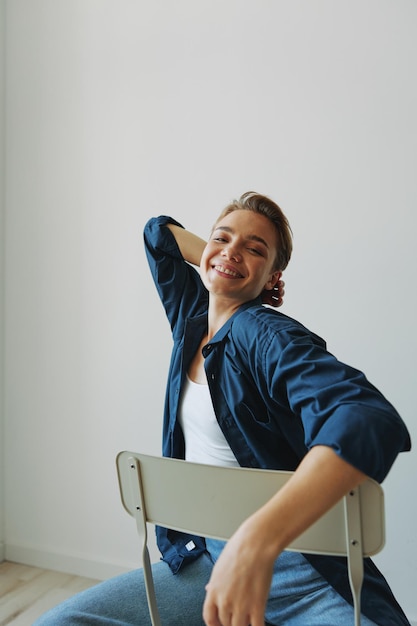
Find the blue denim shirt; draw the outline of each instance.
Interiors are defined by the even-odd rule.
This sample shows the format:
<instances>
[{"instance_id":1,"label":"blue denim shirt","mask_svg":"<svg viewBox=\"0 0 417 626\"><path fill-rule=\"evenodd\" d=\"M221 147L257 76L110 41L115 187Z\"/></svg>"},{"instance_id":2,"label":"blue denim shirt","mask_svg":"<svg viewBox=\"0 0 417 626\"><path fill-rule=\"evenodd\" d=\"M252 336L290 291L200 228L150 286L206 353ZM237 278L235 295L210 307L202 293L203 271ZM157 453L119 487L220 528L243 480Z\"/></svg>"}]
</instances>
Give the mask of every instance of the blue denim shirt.
<instances>
[{"instance_id":1,"label":"blue denim shirt","mask_svg":"<svg viewBox=\"0 0 417 626\"><path fill-rule=\"evenodd\" d=\"M384 479L398 453L410 449L409 434L402 420L394 408L361 372L339 361L327 351L325 342L297 321L273 309L266 307L259 299L243 304L203 349L208 384L217 420L224 435L241 466L274 469L294 470L311 447L319 444L329 446L345 460L379 482ZM184 459L184 439L177 418L182 387L186 373L207 329L208 294L196 269L185 262L167 223L181 225L170 217L160 216L149 221L145 228L145 247L152 275L171 326L174 343L167 384L163 429L163 455ZM196 558L204 547L204 541L193 536L194 548L191 552L185 547L191 537L158 528L158 543L164 557L176 572L185 558Z\"/></svg>"}]
</instances>

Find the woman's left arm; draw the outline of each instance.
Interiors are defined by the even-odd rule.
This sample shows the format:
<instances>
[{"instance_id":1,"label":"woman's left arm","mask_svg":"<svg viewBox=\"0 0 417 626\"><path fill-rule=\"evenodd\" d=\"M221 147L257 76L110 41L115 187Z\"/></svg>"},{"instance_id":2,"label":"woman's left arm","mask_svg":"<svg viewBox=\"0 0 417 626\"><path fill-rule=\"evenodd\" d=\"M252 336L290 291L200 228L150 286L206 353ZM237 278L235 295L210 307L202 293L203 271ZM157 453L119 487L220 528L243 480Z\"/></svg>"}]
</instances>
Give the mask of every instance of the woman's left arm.
<instances>
[{"instance_id":1,"label":"woman's left arm","mask_svg":"<svg viewBox=\"0 0 417 626\"><path fill-rule=\"evenodd\" d=\"M264 613L271 582L274 561L287 546L335 504L350 490L367 478L363 473L345 461L327 446L316 446L310 450L286 485L269 501L241 525L226 545L214 568L208 585L203 614L206 626L264 626Z\"/></svg>"}]
</instances>

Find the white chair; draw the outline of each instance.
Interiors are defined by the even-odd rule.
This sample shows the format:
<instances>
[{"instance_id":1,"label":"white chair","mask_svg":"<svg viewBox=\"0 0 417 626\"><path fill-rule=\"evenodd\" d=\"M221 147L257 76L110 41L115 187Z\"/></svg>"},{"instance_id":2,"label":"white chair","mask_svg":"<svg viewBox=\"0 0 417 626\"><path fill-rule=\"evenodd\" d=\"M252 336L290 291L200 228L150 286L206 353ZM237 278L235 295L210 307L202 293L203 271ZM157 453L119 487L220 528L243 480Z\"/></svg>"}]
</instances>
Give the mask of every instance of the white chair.
<instances>
[{"instance_id":1,"label":"white chair","mask_svg":"<svg viewBox=\"0 0 417 626\"><path fill-rule=\"evenodd\" d=\"M161 626L155 595L147 541L147 523L208 537L227 540L244 520L274 495L290 477L293 472L212 466L124 451L117 455L117 466L122 503L129 514L135 517L142 546L142 559L150 614L153 626ZM360 626L360 598L363 579L363 558L376 554L383 548L385 539L383 490L375 481L368 479L356 489L351 491L336 505L291 544L287 549L293 551L328 555L347 556L349 577L354 603L354 626Z\"/></svg>"}]
</instances>

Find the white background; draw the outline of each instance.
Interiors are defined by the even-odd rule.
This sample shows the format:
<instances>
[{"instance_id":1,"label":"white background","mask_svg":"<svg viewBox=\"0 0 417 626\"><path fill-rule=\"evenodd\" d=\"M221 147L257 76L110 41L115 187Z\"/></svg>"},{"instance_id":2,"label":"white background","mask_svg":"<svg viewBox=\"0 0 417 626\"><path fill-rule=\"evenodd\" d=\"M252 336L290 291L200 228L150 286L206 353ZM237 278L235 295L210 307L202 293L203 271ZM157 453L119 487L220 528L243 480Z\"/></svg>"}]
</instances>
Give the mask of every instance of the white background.
<instances>
[{"instance_id":1,"label":"white background","mask_svg":"<svg viewBox=\"0 0 417 626\"><path fill-rule=\"evenodd\" d=\"M294 230L294 255L286 274L285 311L327 339L330 351L363 371L397 407L415 439L416 337L416 118L417 4L410 0L135 0L3 0L1 163L2 294L2 443L2 554L7 558L103 578L138 564L135 524L120 508L114 458L121 448L158 453L165 381L171 346L168 326L149 276L142 245L142 229L149 216L168 212L204 237L219 211L232 199L251 188L269 195L285 209ZM417 620L415 576L417 558L415 478L417 467L415 453L401 454L384 485L387 505L387 547L377 559L410 619Z\"/></svg>"}]
</instances>

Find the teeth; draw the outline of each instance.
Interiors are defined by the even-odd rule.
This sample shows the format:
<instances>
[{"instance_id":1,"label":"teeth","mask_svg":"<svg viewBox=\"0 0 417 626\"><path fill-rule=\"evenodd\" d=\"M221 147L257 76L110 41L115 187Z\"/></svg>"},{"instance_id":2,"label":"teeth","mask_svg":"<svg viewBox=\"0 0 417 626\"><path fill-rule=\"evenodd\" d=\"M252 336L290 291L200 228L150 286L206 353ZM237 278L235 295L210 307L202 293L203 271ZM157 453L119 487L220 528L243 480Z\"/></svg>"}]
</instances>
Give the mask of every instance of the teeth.
<instances>
[{"instance_id":1,"label":"teeth","mask_svg":"<svg viewBox=\"0 0 417 626\"><path fill-rule=\"evenodd\" d=\"M218 265L214 267L214 269L221 272L235 277L239 277L241 276L239 273L224 267L219 265Z\"/></svg>"}]
</instances>

